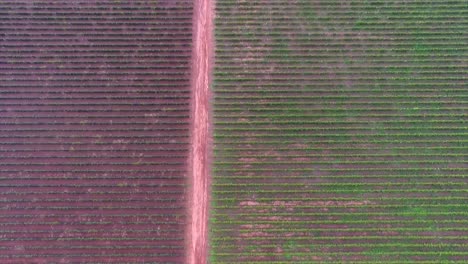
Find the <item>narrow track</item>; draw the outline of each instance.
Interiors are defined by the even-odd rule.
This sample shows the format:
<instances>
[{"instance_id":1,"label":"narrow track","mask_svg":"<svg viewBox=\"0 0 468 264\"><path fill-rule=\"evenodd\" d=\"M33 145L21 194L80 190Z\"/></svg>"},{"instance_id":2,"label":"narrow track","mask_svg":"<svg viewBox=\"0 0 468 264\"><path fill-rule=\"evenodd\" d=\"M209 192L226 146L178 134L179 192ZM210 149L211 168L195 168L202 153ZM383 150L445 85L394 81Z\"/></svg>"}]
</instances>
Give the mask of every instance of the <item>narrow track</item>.
<instances>
[{"instance_id":1,"label":"narrow track","mask_svg":"<svg viewBox=\"0 0 468 264\"><path fill-rule=\"evenodd\" d=\"M212 31L213 11L213 0L197 0L194 4L193 42L192 75L191 83L192 87L192 118L191 151L190 162L192 177L192 188L189 200L191 204L189 207L191 217L189 225L187 229L188 253L188 258L187 263L207 263L207 232L209 193L209 149L210 127L209 112L210 94L209 85L211 77L211 71L213 43Z\"/></svg>"}]
</instances>

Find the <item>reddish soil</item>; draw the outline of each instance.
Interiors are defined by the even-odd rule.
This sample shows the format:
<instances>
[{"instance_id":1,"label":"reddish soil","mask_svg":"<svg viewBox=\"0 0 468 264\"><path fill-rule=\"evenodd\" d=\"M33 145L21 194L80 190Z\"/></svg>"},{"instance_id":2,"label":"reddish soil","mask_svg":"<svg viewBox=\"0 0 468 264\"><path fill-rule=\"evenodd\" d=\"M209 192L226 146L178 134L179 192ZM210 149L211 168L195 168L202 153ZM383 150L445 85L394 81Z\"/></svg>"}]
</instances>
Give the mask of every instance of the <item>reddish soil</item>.
<instances>
[{"instance_id":1,"label":"reddish soil","mask_svg":"<svg viewBox=\"0 0 468 264\"><path fill-rule=\"evenodd\" d=\"M212 34L213 30L213 0L199 0L194 3L193 49L192 66L192 78L191 82L192 88L192 124L190 164L192 176L192 188L188 199L191 204L188 207L190 218L189 226L187 229L187 242L188 246L187 263L207 263L207 231L209 196L209 149L211 145L209 141L210 137L210 87L212 60L213 42L213 38Z\"/></svg>"}]
</instances>

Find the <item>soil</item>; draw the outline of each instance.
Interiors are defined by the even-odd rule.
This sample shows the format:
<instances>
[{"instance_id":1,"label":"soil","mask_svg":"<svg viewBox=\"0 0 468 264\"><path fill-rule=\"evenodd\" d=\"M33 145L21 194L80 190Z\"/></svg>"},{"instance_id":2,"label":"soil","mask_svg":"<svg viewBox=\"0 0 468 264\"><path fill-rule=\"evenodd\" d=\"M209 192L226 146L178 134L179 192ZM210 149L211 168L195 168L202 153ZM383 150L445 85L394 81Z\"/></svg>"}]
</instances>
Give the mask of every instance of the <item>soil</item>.
<instances>
[{"instance_id":1,"label":"soil","mask_svg":"<svg viewBox=\"0 0 468 264\"><path fill-rule=\"evenodd\" d=\"M191 151L190 158L191 184L192 188L189 195L189 203L192 203L188 207L190 217L187 232L187 240L188 246L187 263L207 263L207 257L208 217L210 172L209 165L209 149L211 145L209 141L211 131L210 124L210 90L209 86L211 77L213 42L213 38L212 34L213 30L213 0L197 0L194 4L193 48L192 63L192 76L191 83L192 91L191 108L192 118Z\"/></svg>"}]
</instances>

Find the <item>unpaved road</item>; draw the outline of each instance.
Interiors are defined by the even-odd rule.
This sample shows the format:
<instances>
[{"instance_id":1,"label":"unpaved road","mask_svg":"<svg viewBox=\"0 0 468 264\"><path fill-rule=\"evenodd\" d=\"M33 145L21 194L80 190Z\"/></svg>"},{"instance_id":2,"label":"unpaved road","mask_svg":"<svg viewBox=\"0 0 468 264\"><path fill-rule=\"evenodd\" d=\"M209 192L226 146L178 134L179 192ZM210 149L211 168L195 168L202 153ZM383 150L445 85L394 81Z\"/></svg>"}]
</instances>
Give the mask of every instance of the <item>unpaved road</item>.
<instances>
[{"instance_id":1,"label":"unpaved road","mask_svg":"<svg viewBox=\"0 0 468 264\"><path fill-rule=\"evenodd\" d=\"M193 45L192 68L192 78L191 82L192 90L192 125L190 162L189 163L191 176L191 189L188 197L189 205L189 224L187 230L188 252L187 258L187 263L198 264L207 262L208 216L210 172L209 168L210 130L210 93L209 86L211 78L211 72L213 45L213 0L195 0L194 7Z\"/></svg>"}]
</instances>

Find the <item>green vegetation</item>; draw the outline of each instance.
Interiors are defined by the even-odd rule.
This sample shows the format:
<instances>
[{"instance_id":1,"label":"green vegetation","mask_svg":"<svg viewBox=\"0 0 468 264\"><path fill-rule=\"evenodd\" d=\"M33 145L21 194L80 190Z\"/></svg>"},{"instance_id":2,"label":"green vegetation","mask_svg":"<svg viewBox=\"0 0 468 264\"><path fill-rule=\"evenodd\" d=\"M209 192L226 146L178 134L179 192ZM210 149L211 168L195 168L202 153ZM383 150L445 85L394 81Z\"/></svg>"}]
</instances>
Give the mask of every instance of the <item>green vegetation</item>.
<instances>
[{"instance_id":1,"label":"green vegetation","mask_svg":"<svg viewBox=\"0 0 468 264\"><path fill-rule=\"evenodd\" d=\"M466 75L467 49L466 42L468 3L464 1L329 0L325 1L253 1L217 0L215 95L214 105L215 154L213 166L212 218L217 220L211 222L212 263L462 263L468 259L467 181L468 129L466 124L468 105L468 90Z\"/></svg>"}]
</instances>

